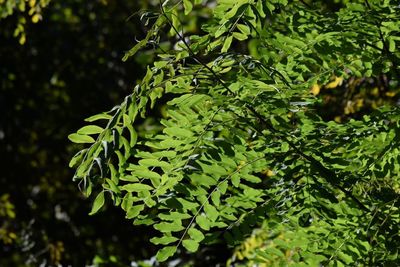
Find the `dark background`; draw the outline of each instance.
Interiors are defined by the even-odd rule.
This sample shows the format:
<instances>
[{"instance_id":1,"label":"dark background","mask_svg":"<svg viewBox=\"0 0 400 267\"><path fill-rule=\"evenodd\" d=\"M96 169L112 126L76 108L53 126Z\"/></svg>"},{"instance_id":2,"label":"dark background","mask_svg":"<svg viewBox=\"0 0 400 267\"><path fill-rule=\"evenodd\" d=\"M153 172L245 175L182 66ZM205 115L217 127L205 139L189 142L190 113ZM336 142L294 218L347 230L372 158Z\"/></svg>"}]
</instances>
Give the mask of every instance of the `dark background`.
<instances>
[{"instance_id":1,"label":"dark background","mask_svg":"<svg viewBox=\"0 0 400 267\"><path fill-rule=\"evenodd\" d=\"M132 260L151 257L154 252L146 237L146 231L132 226L119 209L108 208L94 216L88 216L92 204L82 196L72 179L73 173L68 167L68 161L78 148L70 143L66 136L81 126L84 118L111 108L122 100L133 88L135 81L142 76L143 64L131 60L125 63L121 61L123 55L144 32L136 16L126 20L144 5L137 1L75 1L53 1L43 12L43 20L36 24L28 23L26 27L27 42L21 46L13 35L15 23L22 14L14 14L0 22L0 192L0 266L39 266L42 262L52 267L58 264L80 266L97 262L118 262L125 267Z\"/></svg>"}]
</instances>

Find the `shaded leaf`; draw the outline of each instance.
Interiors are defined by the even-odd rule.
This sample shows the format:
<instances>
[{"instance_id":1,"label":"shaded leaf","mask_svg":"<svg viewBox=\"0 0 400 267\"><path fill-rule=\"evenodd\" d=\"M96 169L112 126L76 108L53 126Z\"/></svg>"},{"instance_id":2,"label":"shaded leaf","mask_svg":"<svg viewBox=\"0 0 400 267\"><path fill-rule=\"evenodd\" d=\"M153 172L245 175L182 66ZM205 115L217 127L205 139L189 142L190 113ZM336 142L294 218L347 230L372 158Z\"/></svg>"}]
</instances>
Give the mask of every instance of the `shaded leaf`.
<instances>
[{"instance_id":1,"label":"shaded leaf","mask_svg":"<svg viewBox=\"0 0 400 267\"><path fill-rule=\"evenodd\" d=\"M89 214L89 215L93 215L98 212L99 209L103 206L105 202L104 195L104 191L101 191L96 197L93 203L93 205L90 213Z\"/></svg>"},{"instance_id":2,"label":"shaded leaf","mask_svg":"<svg viewBox=\"0 0 400 267\"><path fill-rule=\"evenodd\" d=\"M174 246L168 246L159 250L156 255L156 259L160 262L164 262L165 261L170 257L176 252L176 247Z\"/></svg>"}]
</instances>

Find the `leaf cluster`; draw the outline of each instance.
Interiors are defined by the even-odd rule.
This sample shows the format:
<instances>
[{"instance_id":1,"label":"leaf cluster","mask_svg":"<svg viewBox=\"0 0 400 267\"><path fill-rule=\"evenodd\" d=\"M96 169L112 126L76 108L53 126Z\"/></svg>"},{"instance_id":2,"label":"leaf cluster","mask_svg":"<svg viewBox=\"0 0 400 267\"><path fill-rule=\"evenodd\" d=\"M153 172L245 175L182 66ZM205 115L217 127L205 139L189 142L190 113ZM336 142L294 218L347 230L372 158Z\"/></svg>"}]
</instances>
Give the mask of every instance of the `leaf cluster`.
<instances>
[{"instance_id":1,"label":"leaf cluster","mask_svg":"<svg viewBox=\"0 0 400 267\"><path fill-rule=\"evenodd\" d=\"M354 77L375 77L384 74L396 82L399 76L399 54L396 49L399 39L399 12L395 1L370 1L349 3L337 12L323 13L318 5L282 0L265 1L257 0L220 1L211 9L209 3L186 0L182 2L165 1L162 5L146 37L126 54L125 60L150 44L158 46L168 32L170 45L168 50L161 49L155 62L147 68L147 73L129 96L118 106L107 112L86 119L91 123L68 137L74 142L91 144L72 159L71 166L76 168L75 177L88 197L96 191L92 213L97 212L104 203L104 194L110 195L115 205L122 208L135 225L151 225L160 233L150 241L162 246L156 256L159 261L165 261L183 247L190 252L197 252L201 245L224 243L237 249L230 262L243 261L264 264L292 264L315 266L332 264L337 266L396 264L399 245L399 151L398 146L400 138L398 107L382 108L358 120L351 120L342 124L324 120L314 111L319 99L309 91L316 84L327 84L334 75L347 79ZM164 96L171 99L166 106L161 129L138 136L134 123L147 115ZM191 33L180 18L200 11L213 14L202 27L202 33ZM248 251L249 239L257 237L257 231L263 232L263 239Z\"/></svg>"}]
</instances>

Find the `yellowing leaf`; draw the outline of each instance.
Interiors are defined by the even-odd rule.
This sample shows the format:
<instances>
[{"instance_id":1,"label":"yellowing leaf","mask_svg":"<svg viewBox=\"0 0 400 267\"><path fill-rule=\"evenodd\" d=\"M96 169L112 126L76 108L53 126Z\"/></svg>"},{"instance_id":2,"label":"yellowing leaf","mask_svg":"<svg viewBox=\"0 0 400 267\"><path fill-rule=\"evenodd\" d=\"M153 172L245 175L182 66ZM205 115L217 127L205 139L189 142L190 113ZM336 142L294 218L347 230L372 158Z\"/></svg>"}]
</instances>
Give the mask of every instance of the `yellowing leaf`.
<instances>
[{"instance_id":1,"label":"yellowing leaf","mask_svg":"<svg viewBox=\"0 0 400 267\"><path fill-rule=\"evenodd\" d=\"M385 95L389 97L394 97L396 94L396 92L390 91L391 92L386 92Z\"/></svg>"},{"instance_id":2,"label":"yellowing leaf","mask_svg":"<svg viewBox=\"0 0 400 267\"><path fill-rule=\"evenodd\" d=\"M341 77L335 77L334 81L331 82L326 85L325 88L330 89L336 88L336 87L341 85L343 81L343 78Z\"/></svg>"},{"instance_id":3,"label":"yellowing leaf","mask_svg":"<svg viewBox=\"0 0 400 267\"><path fill-rule=\"evenodd\" d=\"M33 15L31 19L33 23L37 23L41 18L41 15L40 14L37 14Z\"/></svg>"},{"instance_id":4,"label":"yellowing leaf","mask_svg":"<svg viewBox=\"0 0 400 267\"><path fill-rule=\"evenodd\" d=\"M19 39L19 41L20 45L21 45L25 44L26 40L26 38L25 34L22 34Z\"/></svg>"},{"instance_id":5,"label":"yellowing leaf","mask_svg":"<svg viewBox=\"0 0 400 267\"><path fill-rule=\"evenodd\" d=\"M320 86L318 84L314 84L311 88L311 90L310 90L312 94L316 96L317 95L320 93Z\"/></svg>"}]
</instances>

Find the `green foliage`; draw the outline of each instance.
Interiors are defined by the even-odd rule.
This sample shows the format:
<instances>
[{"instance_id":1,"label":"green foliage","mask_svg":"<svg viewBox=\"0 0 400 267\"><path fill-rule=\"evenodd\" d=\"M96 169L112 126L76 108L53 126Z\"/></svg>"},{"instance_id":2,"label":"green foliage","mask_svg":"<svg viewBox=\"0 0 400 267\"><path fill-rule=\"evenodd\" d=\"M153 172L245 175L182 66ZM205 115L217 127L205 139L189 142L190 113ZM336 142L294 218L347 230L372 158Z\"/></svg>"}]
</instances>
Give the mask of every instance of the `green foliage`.
<instances>
[{"instance_id":1,"label":"green foliage","mask_svg":"<svg viewBox=\"0 0 400 267\"><path fill-rule=\"evenodd\" d=\"M156 50L156 59L135 89L124 101L100 117L106 119L100 130L73 134L69 138L77 143L89 141L93 143L73 160L76 167L75 180L80 182L86 195L96 192L109 192L115 205L122 208L135 225L151 225L160 233L152 242L161 246L156 259L164 261L183 249L194 253L202 246L223 243L236 248L241 257L232 257L231 262L247 264L320 266L377 265L398 264L399 232L399 172L400 112L397 106L382 108L357 120L353 119L342 124L322 119L314 110L320 100L309 91L316 84L327 84L333 76L345 78L385 76L390 82L398 84L400 54L395 48L399 42L400 15L396 1L367 1L362 4L354 2L335 12L326 12L318 3L312 4L284 1L241 0L237 1L223 0L214 7L201 1L166 2L161 5L159 14L143 13L142 20L153 23L146 37L125 55L124 61L149 44L161 47L163 40L169 40L169 49ZM160 129L138 136L134 127L164 98L170 99L163 110ZM203 24L201 32L192 33L186 22L188 17L199 13L213 15ZM255 249L244 253L240 248L260 230L265 235ZM99 210L97 196L92 212ZM91 125L97 121L91 117Z\"/></svg>"}]
</instances>

